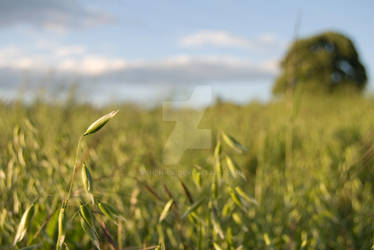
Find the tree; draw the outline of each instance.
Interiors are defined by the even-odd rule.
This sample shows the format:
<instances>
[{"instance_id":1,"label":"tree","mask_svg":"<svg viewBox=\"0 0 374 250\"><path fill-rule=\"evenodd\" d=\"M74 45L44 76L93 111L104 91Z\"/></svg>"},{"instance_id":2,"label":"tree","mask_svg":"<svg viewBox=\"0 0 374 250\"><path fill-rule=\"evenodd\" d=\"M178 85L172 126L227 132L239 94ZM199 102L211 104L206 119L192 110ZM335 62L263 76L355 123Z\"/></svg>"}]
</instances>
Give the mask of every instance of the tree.
<instances>
[{"instance_id":1,"label":"tree","mask_svg":"<svg viewBox=\"0 0 374 250\"><path fill-rule=\"evenodd\" d=\"M342 34L335 32L327 32L308 38L297 40L293 43L281 63L281 67L282 71L276 80L273 90L273 94L281 94L296 88L301 88L311 92L335 92L338 90L354 90L358 92L362 91L365 87L367 80L366 70L360 61L359 56L352 41L347 37Z\"/></svg>"}]
</instances>

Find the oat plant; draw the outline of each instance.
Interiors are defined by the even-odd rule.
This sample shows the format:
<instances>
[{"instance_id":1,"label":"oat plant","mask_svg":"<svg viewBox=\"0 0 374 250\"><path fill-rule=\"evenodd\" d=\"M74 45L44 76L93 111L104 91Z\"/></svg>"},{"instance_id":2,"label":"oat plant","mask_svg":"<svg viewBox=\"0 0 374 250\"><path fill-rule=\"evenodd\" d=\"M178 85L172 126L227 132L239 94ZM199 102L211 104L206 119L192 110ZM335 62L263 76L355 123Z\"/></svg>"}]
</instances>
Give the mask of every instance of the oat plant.
<instances>
[{"instance_id":1,"label":"oat plant","mask_svg":"<svg viewBox=\"0 0 374 250\"><path fill-rule=\"evenodd\" d=\"M84 201L80 201L79 213L80 221L83 230L89 237L97 249L100 249L100 244L99 237L95 225L95 217L93 213L95 206L106 216L108 216L112 221L117 214L114 209L111 209L109 205L96 201L93 192L93 182L90 170L84 161L81 172L82 182L83 186L93 206L89 207ZM118 111L112 111L93 122L81 136L80 136L76 150L75 161L71 176L70 182L66 198L63 202L59 212L58 223L58 236L56 244L56 249L58 250L64 245L66 232L65 223L66 225L65 213L70 200L77 168L78 164L78 156L81 142L84 137L95 133L101 129L104 125L118 113Z\"/></svg>"}]
</instances>

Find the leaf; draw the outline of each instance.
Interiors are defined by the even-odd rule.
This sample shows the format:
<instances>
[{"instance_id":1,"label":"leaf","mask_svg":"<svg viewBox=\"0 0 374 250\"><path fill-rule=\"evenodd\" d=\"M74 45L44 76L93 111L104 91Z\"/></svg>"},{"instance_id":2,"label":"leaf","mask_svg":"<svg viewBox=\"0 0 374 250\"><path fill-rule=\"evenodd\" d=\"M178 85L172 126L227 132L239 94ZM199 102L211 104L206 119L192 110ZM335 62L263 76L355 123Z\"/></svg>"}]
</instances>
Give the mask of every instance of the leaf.
<instances>
[{"instance_id":1,"label":"leaf","mask_svg":"<svg viewBox=\"0 0 374 250\"><path fill-rule=\"evenodd\" d=\"M87 129L83 135L84 136L95 133L96 132L102 128L105 124L119 112L119 110L115 111L113 111L103 116L91 124Z\"/></svg>"},{"instance_id":2,"label":"leaf","mask_svg":"<svg viewBox=\"0 0 374 250\"><path fill-rule=\"evenodd\" d=\"M164 208L160 216L159 221L160 223L167 217L168 213L170 210L174 202L175 201L171 199L171 200L168 201L164 207Z\"/></svg>"},{"instance_id":3,"label":"leaf","mask_svg":"<svg viewBox=\"0 0 374 250\"><path fill-rule=\"evenodd\" d=\"M59 214L60 210L58 209L56 209L56 210L49 221L46 227L45 231L47 236L51 239L53 239L55 236L56 232L58 232L58 222Z\"/></svg>"}]
</instances>

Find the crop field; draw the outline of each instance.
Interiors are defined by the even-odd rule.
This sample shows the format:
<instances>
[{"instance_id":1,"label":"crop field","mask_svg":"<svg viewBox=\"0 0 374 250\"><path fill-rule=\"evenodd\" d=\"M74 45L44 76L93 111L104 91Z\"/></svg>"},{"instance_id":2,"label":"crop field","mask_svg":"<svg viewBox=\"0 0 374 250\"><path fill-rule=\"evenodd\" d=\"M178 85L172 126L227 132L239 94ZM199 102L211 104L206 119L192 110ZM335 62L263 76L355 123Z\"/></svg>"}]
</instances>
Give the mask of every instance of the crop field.
<instances>
[{"instance_id":1,"label":"crop field","mask_svg":"<svg viewBox=\"0 0 374 250\"><path fill-rule=\"evenodd\" d=\"M167 165L164 160L164 147L175 126L173 122L164 121L162 107L147 109L128 104L116 105L98 108L73 102L58 104L37 101L29 105L18 102L0 103L0 249L276 249L372 249L374 237L374 102L373 97L316 97L276 100L265 104L253 102L243 106L222 102L206 109L198 128L211 130L211 146L205 149L192 148L185 151L177 163ZM178 113L187 115L194 110L180 109ZM104 114L109 114L97 122Z\"/></svg>"}]
</instances>

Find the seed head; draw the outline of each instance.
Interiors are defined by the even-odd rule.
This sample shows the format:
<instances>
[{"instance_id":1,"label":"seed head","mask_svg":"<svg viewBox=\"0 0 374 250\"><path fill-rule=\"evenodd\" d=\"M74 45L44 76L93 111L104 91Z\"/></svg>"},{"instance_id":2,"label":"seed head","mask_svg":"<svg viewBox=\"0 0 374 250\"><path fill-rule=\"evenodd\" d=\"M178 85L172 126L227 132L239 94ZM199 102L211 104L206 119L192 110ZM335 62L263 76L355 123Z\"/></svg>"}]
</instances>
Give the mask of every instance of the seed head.
<instances>
[{"instance_id":1,"label":"seed head","mask_svg":"<svg viewBox=\"0 0 374 250\"><path fill-rule=\"evenodd\" d=\"M115 111L113 111L103 116L91 124L87 129L83 135L85 136L91 134L95 133L96 132L102 128L105 124L119 112L119 110Z\"/></svg>"}]
</instances>

